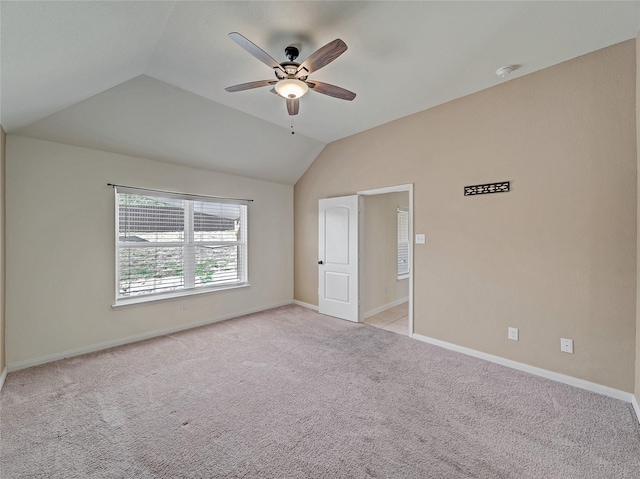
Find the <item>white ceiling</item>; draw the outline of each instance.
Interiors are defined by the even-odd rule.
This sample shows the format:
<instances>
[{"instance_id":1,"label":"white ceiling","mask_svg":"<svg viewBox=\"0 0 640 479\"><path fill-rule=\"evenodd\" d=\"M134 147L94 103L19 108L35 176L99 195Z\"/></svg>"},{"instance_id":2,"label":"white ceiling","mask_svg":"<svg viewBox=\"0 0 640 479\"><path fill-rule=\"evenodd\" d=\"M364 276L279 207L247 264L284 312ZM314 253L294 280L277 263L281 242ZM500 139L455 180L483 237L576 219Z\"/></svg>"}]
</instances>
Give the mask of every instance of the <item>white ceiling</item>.
<instances>
[{"instance_id":1,"label":"white ceiling","mask_svg":"<svg viewBox=\"0 0 640 479\"><path fill-rule=\"evenodd\" d=\"M640 28L640 1L626 2L399 2L395 1L243 2L119 2L13 2L1 1L0 122L8 133L208 168L219 171L294 184L327 143L497 84L496 68L509 64L518 65L511 79L634 37ZM353 103L311 92L300 100L300 114L294 118L296 135L292 135L284 101L264 88L227 94L225 86L274 78L271 70L226 37L232 31L240 32L279 61L284 61L283 47L296 43L302 48L299 61L337 37L350 47L340 58L309 77L340 86L358 93Z\"/></svg>"}]
</instances>

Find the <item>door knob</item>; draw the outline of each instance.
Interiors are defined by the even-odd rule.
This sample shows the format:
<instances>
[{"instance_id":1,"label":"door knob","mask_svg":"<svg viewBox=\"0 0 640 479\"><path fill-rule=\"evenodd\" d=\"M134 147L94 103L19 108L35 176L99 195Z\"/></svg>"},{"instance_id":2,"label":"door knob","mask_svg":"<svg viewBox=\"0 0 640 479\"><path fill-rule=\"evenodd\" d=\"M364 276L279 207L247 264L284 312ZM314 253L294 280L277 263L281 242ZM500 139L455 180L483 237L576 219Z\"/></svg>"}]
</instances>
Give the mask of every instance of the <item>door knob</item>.
<instances>
[{"instance_id":1,"label":"door knob","mask_svg":"<svg viewBox=\"0 0 640 479\"><path fill-rule=\"evenodd\" d=\"M320 265L324 264L322 260L318 261L318 264Z\"/></svg>"}]
</instances>

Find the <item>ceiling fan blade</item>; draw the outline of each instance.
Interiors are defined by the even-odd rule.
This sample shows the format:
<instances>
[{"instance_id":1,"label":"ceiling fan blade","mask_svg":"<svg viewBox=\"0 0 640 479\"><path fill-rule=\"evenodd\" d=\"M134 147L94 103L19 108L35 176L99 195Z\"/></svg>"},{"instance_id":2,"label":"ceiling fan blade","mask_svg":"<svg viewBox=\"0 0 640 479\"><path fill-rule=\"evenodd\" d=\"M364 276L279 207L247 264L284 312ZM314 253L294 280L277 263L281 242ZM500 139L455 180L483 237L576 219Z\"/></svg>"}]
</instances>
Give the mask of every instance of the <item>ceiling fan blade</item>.
<instances>
[{"instance_id":1,"label":"ceiling fan blade","mask_svg":"<svg viewBox=\"0 0 640 479\"><path fill-rule=\"evenodd\" d=\"M286 101L287 110L290 116L293 116L298 114L299 110L299 99L297 98L293 99L287 98Z\"/></svg>"},{"instance_id":2,"label":"ceiling fan blade","mask_svg":"<svg viewBox=\"0 0 640 479\"><path fill-rule=\"evenodd\" d=\"M264 63L271 68L278 69L285 72L280 64L268 54L241 34L234 32L227 34L231 39L253 56Z\"/></svg>"},{"instance_id":3,"label":"ceiling fan blade","mask_svg":"<svg viewBox=\"0 0 640 479\"><path fill-rule=\"evenodd\" d=\"M297 76L301 73L305 75L318 70L331 62L347 50L347 46L341 39L337 39L322 47L313 53L298 67Z\"/></svg>"},{"instance_id":4,"label":"ceiling fan blade","mask_svg":"<svg viewBox=\"0 0 640 479\"><path fill-rule=\"evenodd\" d=\"M234 92L257 88L272 85L277 82L274 80L263 80L261 81L257 81L240 84L231 86L224 89L228 92Z\"/></svg>"},{"instance_id":5,"label":"ceiling fan blade","mask_svg":"<svg viewBox=\"0 0 640 479\"><path fill-rule=\"evenodd\" d=\"M356 94L346 89L329 84L321 82L313 81L306 81L307 85L309 86L310 90L340 99L351 101L356 97Z\"/></svg>"}]
</instances>

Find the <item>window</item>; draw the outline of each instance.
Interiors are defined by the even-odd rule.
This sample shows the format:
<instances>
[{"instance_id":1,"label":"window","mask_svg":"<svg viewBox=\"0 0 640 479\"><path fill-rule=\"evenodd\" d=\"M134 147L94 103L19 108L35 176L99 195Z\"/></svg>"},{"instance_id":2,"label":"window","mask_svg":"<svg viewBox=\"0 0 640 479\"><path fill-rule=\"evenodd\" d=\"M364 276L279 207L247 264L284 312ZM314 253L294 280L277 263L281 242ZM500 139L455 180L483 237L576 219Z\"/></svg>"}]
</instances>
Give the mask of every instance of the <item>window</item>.
<instances>
[{"instance_id":1,"label":"window","mask_svg":"<svg viewBox=\"0 0 640 479\"><path fill-rule=\"evenodd\" d=\"M397 266L397 271L398 279L403 279L408 277L410 271L409 252L409 208L398 207L397 212L397 257L398 261Z\"/></svg>"},{"instance_id":2,"label":"window","mask_svg":"<svg viewBox=\"0 0 640 479\"><path fill-rule=\"evenodd\" d=\"M116 191L116 303L138 302L136 300L193 293L201 290L218 289L247 284L247 203L242 200L232 200L176 194L117 186Z\"/></svg>"}]
</instances>

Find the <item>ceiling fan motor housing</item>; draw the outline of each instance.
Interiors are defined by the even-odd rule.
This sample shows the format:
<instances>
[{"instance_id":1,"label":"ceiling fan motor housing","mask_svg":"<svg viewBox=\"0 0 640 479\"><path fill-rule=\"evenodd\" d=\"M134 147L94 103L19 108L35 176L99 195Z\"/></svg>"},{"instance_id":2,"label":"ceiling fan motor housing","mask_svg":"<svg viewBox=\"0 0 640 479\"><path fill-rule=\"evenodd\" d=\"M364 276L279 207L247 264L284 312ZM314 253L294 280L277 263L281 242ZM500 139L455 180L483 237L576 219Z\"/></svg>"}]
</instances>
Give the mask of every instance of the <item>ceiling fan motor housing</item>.
<instances>
[{"instance_id":1,"label":"ceiling fan motor housing","mask_svg":"<svg viewBox=\"0 0 640 479\"><path fill-rule=\"evenodd\" d=\"M299 64L295 62L284 62L280 64L284 72L280 69L274 68L274 72L276 76L279 80L289 78L295 78L299 67Z\"/></svg>"},{"instance_id":2,"label":"ceiling fan motor housing","mask_svg":"<svg viewBox=\"0 0 640 479\"><path fill-rule=\"evenodd\" d=\"M295 60L299 55L299 50L296 46L292 45L290 45L285 48L284 52L286 57L289 61L294 62Z\"/></svg>"}]
</instances>

